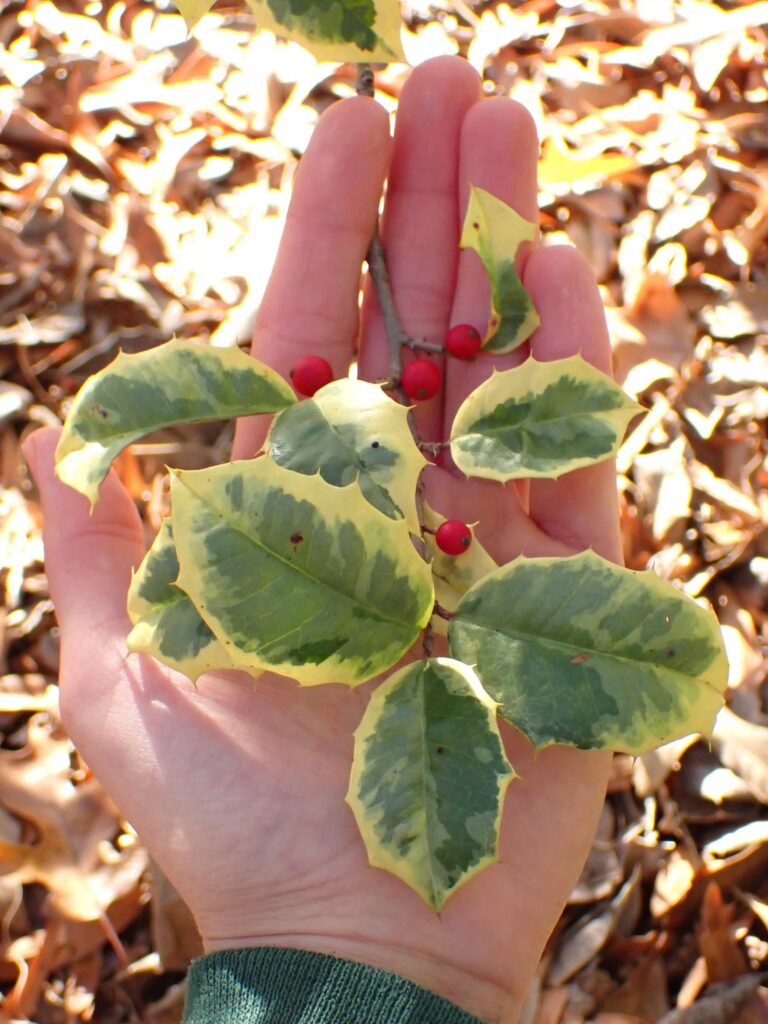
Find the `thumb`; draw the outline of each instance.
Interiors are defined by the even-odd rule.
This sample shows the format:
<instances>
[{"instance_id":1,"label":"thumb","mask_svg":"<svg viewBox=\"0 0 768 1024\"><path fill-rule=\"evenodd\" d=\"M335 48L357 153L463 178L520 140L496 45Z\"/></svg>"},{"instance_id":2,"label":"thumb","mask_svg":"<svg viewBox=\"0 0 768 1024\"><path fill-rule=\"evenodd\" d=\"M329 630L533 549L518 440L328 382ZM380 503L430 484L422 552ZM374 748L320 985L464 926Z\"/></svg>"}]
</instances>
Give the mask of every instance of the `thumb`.
<instances>
[{"instance_id":1,"label":"thumb","mask_svg":"<svg viewBox=\"0 0 768 1024\"><path fill-rule=\"evenodd\" d=\"M126 599L132 569L138 566L145 553L143 529L137 510L115 474L111 473L102 485L99 499L92 513L85 497L60 481L55 473L55 450L61 431L49 428L36 431L24 442L23 451L40 494L44 520L43 533L47 571L51 595L55 605L65 644L83 652L94 641L103 643L105 631L111 637L126 636L130 625L126 610Z\"/></svg>"}]
</instances>

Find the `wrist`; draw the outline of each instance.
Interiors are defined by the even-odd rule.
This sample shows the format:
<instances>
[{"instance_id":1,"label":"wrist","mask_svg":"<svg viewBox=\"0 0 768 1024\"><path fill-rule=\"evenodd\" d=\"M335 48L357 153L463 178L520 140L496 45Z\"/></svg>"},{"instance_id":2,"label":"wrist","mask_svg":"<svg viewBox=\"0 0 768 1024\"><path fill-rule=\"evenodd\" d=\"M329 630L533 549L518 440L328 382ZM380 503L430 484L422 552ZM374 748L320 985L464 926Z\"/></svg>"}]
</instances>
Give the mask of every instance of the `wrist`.
<instances>
[{"instance_id":1,"label":"wrist","mask_svg":"<svg viewBox=\"0 0 768 1024\"><path fill-rule=\"evenodd\" d=\"M395 974L448 1001L467 1013L489 1024L516 1024L525 995L491 977L445 958L409 947L407 943L393 945L354 937L306 933L270 935L260 935L228 938L204 938L205 953L260 947L279 947L317 953L369 966ZM515 971L509 971L511 979Z\"/></svg>"}]
</instances>

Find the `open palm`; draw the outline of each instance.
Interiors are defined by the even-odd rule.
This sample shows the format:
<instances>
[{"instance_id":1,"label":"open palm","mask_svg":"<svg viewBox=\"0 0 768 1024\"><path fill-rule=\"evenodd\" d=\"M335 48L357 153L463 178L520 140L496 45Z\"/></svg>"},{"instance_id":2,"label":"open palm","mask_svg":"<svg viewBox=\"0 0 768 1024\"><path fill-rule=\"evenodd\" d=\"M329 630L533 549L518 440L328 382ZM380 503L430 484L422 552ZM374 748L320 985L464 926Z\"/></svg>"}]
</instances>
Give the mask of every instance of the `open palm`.
<instances>
[{"instance_id":1,"label":"open palm","mask_svg":"<svg viewBox=\"0 0 768 1024\"><path fill-rule=\"evenodd\" d=\"M304 689L284 678L267 674L256 684L238 673L211 673L198 686L144 656L126 656L126 594L131 570L144 557L143 534L134 506L113 474L105 483L93 517L84 499L55 480L52 467L55 431L35 434L27 450L43 499L48 570L62 629L62 704L66 724L83 755L175 884L195 915L208 950L255 945L295 946L374 964L410 978L488 1021L514 1021L546 939L580 870L602 802L609 755L553 747L537 755L515 730L502 723L508 756L521 776L507 791L499 862L472 879L435 916L403 882L370 866L345 799L352 753L352 737L375 681L353 690L340 685ZM500 197L529 219L536 218L536 133L526 111L508 100L482 99L479 79L468 65L455 58L440 58L416 69L402 94L393 146L383 108L363 97L339 103L323 116L300 168L278 260L254 330L253 354L286 375L298 356L321 351L341 376L357 350L360 376L374 381L387 378L388 356L384 326L372 292L365 299L361 327L358 303L361 264L373 229L384 180L388 181L383 233L396 305L410 334L440 342L451 323L486 323L490 290L475 253L458 253L459 228L470 181ZM516 556L566 554L589 547L618 561L619 549L613 466L604 464L524 488L463 479L448 468L427 471L427 500L443 514L478 523L477 536L500 563ZM543 321L531 344L538 359L556 359L578 352L607 372L610 358L602 310L590 270L573 249L530 249L522 275ZM516 354L447 365L443 394L415 410L419 431L427 440L442 440L462 399L496 367L521 361ZM257 417L239 424L233 456L246 458L260 449L268 423Z\"/></svg>"}]
</instances>

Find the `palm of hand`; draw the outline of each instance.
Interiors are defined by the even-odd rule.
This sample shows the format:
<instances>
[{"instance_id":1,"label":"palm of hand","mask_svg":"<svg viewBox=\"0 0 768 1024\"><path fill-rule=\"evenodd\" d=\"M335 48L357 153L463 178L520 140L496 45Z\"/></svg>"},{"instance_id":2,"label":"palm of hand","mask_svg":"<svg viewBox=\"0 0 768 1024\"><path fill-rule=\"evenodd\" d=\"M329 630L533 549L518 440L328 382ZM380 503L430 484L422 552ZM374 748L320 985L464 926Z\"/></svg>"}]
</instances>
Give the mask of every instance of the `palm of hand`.
<instances>
[{"instance_id":1,"label":"palm of hand","mask_svg":"<svg viewBox=\"0 0 768 1024\"><path fill-rule=\"evenodd\" d=\"M208 949L255 944L293 945L360 959L405 974L478 1013L515 1012L556 916L579 872L601 802L609 757L553 747L536 756L512 727L502 726L508 755L522 779L508 789L499 863L476 877L436 917L398 879L369 866L351 812L344 802L352 754L352 736L375 681L353 690L338 686L303 689L281 677L266 675L255 686L237 673L210 674L196 691L189 681L144 657L125 658L127 571L144 553L133 505L112 476L91 520L78 497L52 479L50 437L32 453L47 513L46 552L63 634L62 702L72 737L109 792L138 830L194 912ZM456 259L460 195L470 180L535 216L535 138L524 112L505 101L482 101L475 74L461 61L438 60L414 73L402 98L383 229L395 297L407 330L435 341L451 322L484 322L488 300L487 285L471 253ZM350 359L357 326L357 281L391 152L382 110L366 100L335 106L319 125L300 173L278 262L256 326L253 353L285 374L311 343L340 368ZM429 470L427 498L442 513L479 523L478 536L500 563L518 555L566 554L590 545L608 557L619 558L612 465L601 465L555 482L533 482L528 490L459 479L448 470ZM590 272L572 251L540 250L529 257L523 278L543 318L533 346L538 358L557 358L578 351L605 370L610 364L602 314ZM447 372L444 402L417 410L418 428L428 440L442 437L464 395L490 372L484 357ZM388 360L382 321L369 295L365 308L359 360L363 377L384 379ZM251 455L263 442L264 424L256 420L239 425L234 456ZM440 95L442 122L434 124L433 95ZM498 367L518 361L515 354L495 361Z\"/></svg>"}]
</instances>

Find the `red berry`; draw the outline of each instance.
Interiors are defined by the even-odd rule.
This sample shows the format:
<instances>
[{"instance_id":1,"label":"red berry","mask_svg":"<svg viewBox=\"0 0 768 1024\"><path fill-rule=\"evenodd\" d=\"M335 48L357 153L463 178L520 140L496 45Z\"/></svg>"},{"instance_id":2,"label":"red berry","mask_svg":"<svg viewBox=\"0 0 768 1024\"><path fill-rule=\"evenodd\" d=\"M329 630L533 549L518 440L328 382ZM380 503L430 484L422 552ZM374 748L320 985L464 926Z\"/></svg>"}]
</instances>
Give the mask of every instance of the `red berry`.
<instances>
[{"instance_id":1,"label":"red berry","mask_svg":"<svg viewBox=\"0 0 768 1024\"><path fill-rule=\"evenodd\" d=\"M446 336L445 345L447 352L456 358L463 360L473 360L482 346L482 338L478 330L469 324L459 324L451 328Z\"/></svg>"},{"instance_id":2,"label":"red berry","mask_svg":"<svg viewBox=\"0 0 768 1024\"><path fill-rule=\"evenodd\" d=\"M415 401L422 401L430 399L436 395L440 388L442 381L442 373L438 365L426 357L416 357L404 367L401 377L401 385L407 397Z\"/></svg>"},{"instance_id":3,"label":"red berry","mask_svg":"<svg viewBox=\"0 0 768 1024\"><path fill-rule=\"evenodd\" d=\"M300 395L311 397L322 387L330 383L334 378L332 367L326 359L316 355L308 355L299 359L290 372L290 376L295 389Z\"/></svg>"},{"instance_id":4,"label":"red berry","mask_svg":"<svg viewBox=\"0 0 768 1024\"><path fill-rule=\"evenodd\" d=\"M472 542L472 534L468 524L458 520L447 520L440 525L436 531L435 536L437 545L444 553L456 556L466 551Z\"/></svg>"}]
</instances>

